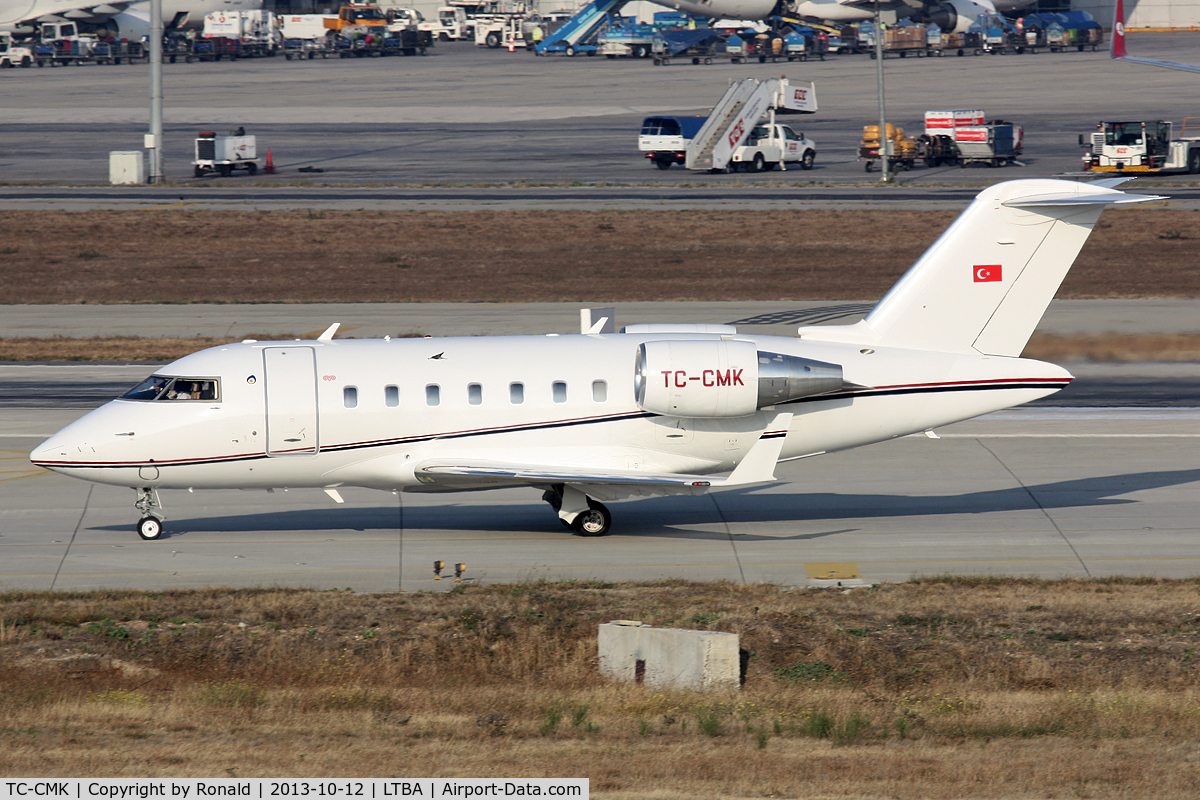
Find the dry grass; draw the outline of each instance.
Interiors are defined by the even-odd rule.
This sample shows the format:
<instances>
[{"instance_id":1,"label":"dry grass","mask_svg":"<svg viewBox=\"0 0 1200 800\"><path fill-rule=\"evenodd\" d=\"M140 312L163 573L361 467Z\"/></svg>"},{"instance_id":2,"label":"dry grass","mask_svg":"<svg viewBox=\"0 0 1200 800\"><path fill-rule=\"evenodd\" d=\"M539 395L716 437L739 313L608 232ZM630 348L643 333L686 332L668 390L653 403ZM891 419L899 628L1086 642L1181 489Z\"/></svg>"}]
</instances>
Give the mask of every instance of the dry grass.
<instances>
[{"instance_id":1,"label":"dry grass","mask_svg":"<svg viewBox=\"0 0 1200 800\"><path fill-rule=\"evenodd\" d=\"M223 344L228 340L205 337L173 337L151 338L127 337L15 337L0 339L0 362L55 361L129 361L168 362L208 347ZM1083 335L1071 336L1036 334L1024 351L1024 357L1054 362L1079 360L1103 362L1200 362L1200 334L1128 334L1108 333L1103 335ZM246 337L267 340L301 338L293 334L256 334Z\"/></svg>"},{"instance_id":2,"label":"dry grass","mask_svg":"<svg viewBox=\"0 0 1200 800\"><path fill-rule=\"evenodd\" d=\"M0 212L0 253L6 275L0 303L394 302L473 301L619 302L654 300L860 299L880 297L953 219L957 212L779 210L774 212L383 212L363 211L209 212L180 209L147 211ZM1108 210L1058 295L1071 298L1200 297L1200 213L1163 208Z\"/></svg>"},{"instance_id":3,"label":"dry grass","mask_svg":"<svg viewBox=\"0 0 1200 800\"><path fill-rule=\"evenodd\" d=\"M1198 796L1200 721L1200 581L939 579L846 592L723 584L537 584L463 588L447 594L368 595L288 590L0 595L0 767L6 775L228 777L304 776L589 777L594 796L616 798L834 797L963 798ZM596 625L620 617L658 625L737 632L751 655L741 693L706 695L608 683L595 672Z\"/></svg>"}]
</instances>

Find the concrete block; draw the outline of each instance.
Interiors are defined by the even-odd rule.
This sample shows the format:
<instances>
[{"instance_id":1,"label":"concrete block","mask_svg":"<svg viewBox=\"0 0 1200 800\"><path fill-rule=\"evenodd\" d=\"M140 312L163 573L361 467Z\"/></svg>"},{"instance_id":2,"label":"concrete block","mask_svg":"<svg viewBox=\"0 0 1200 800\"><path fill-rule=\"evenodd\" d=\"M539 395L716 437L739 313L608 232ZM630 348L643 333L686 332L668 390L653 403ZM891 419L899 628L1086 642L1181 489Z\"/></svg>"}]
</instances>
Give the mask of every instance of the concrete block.
<instances>
[{"instance_id":1,"label":"concrete block","mask_svg":"<svg viewBox=\"0 0 1200 800\"><path fill-rule=\"evenodd\" d=\"M110 151L110 183L116 185L125 185L144 184L146 180L145 160L142 151Z\"/></svg>"},{"instance_id":2,"label":"concrete block","mask_svg":"<svg viewBox=\"0 0 1200 800\"><path fill-rule=\"evenodd\" d=\"M720 632L654 628L629 621L616 621L599 626L598 637L599 664L601 673L615 680L643 683L651 687L699 690L737 690L740 686L740 659L739 638L736 634Z\"/></svg>"}]
</instances>

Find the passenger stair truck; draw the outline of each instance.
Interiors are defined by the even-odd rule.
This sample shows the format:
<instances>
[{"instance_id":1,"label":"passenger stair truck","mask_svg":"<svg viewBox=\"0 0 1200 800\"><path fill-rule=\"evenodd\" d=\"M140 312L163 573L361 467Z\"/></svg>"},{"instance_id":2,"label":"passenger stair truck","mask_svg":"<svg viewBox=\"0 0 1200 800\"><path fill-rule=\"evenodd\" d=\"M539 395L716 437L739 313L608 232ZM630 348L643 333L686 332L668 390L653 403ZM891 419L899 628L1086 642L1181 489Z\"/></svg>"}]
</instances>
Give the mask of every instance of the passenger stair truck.
<instances>
[{"instance_id":1,"label":"passenger stair truck","mask_svg":"<svg viewBox=\"0 0 1200 800\"><path fill-rule=\"evenodd\" d=\"M558 53L573 56L580 52L592 55L600 48L596 39L611 15L618 15L629 0L593 0L581 8L575 15L557 28L535 48L537 56Z\"/></svg>"},{"instance_id":2,"label":"passenger stair truck","mask_svg":"<svg viewBox=\"0 0 1200 800\"><path fill-rule=\"evenodd\" d=\"M1083 157L1083 169L1098 172L1127 172L1148 173L1172 171L1185 171L1192 174L1200 173L1200 117L1190 117L1183 120L1180 138L1172 138L1173 123L1168 121L1145 121L1101 122L1094 133L1080 135L1079 144L1088 148Z\"/></svg>"},{"instance_id":3,"label":"passenger stair truck","mask_svg":"<svg viewBox=\"0 0 1200 800\"><path fill-rule=\"evenodd\" d=\"M723 171L733 163L740 163L747 157L747 151L738 152L764 117L769 117L770 131L778 131L775 122L775 112L794 113L814 113L818 110L815 88L812 82L794 82L782 77L759 81L750 77L733 83L714 108L707 122L688 144L686 150L686 167L691 170ZM748 157L759 165L784 163L785 142L759 142L761 162L753 154Z\"/></svg>"}]
</instances>

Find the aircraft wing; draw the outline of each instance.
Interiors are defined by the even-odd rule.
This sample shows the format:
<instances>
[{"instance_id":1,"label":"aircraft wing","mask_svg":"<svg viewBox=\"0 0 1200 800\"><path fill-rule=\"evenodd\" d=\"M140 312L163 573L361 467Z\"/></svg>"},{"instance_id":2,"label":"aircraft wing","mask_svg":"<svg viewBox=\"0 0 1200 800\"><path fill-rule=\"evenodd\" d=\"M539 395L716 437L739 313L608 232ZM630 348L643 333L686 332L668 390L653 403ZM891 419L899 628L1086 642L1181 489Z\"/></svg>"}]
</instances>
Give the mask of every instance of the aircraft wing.
<instances>
[{"instance_id":1,"label":"aircraft wing","mask_svg":"<svg viewBox=\"0 0 1200 800\"><path fill-rule=\"evenodd\" d=\"M558 484L608 488L608 498L630 494L700 494L710 489L768 483L775 480L774 472L788 429L792 413L781 413L776 416L732 472L726 477L672 473L656 473L625 469L605 469L571 466L552 466L469 459L428 459L416 465L414 471L418 480L431 487L443 487L447 489L492 488L499 486L544 486Z\"/></svg>"},{"instance_id":2,"label":"aircraft wing","mask_svg":"<svg viewBox=\"0 0 1200 800\"><path fill-rule=\"evenodd\" d=\"M1200 65L1186 63L1130 56L1126 52L1123 0L1117 0L1114 16L1114 20L1111 53L1112 58L1128 62L1169 69L1192 72L1200 72Z\"/></svg>"},{"instance_id":3,"label":"aircraft wing","mask_svg":"<svg viewBox=\"0 0 1200 800\"><path fill-rule=\"evenodd\" d=\"M558 484L605 486L624 489L630 493L665 494L697 494L708 490L713 485L713 479L705 476L664 473L651 473L634 470L590 469L463 459L453 460L430 459L418 464L415 469L416 478L423 483L457 489L470 488L483 488L506 485L544 486Z\"/></svg>"}]
</instances>

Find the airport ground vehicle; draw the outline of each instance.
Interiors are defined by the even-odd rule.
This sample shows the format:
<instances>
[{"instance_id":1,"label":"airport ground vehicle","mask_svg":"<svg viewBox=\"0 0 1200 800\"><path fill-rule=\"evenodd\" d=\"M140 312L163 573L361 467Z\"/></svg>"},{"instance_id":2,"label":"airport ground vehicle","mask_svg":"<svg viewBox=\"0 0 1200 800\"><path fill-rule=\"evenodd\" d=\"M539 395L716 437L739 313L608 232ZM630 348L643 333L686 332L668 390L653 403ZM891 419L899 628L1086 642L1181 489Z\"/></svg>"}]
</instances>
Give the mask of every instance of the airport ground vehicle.
<instances>
[{"instance_id":1,"label":"airport ground vehicle","mask_svg":"<svg viewBox=\"0 0 1200 800\"><path fill-rule=\"evenodd\" d=\"M421 21L417 26L420 31L428 32L436 39L446 41L470 38L473 34L472 26L469 24L466 12L463 8L454 6L442 6L437 9L437 16L436 20Z\"/></svg>"},{"instance_id":2,"label":"airport ground vehicle","mask_svg":"<svg viewBox=\"0 0 1200 800\"><path fill-rule=\"evenodd\" d=\"M903 129L891 123L886 123L885 134L885 142L881 146L880 135L880 126L876 124L864 126L863 137L858 149L858 159L864 162L864 171L869 172L874 170L876 162L880 161L886 152L890 164L896 169L911 169L920 156L917 139L905 136Z\"/></svg>"},{"instance_id":3,"label":"airport ground vehicle","mask_svg":"<svg viewBox=\"0 0 1200 800\"><path fill-rule=\"evenodd\" d=\"M325 20L324 24L326 28L341 34L349 34L351 29L361 28L366 29L377 28L380 34L389 23L386 14L377 6L365 4L349 4L340 8L337 17Z\"/></svg>"},{"instance_id":4,"label":"airport ground vehicle","mask_svg":"<svg viewBox=\"0 0 1200 800\"><path fill-rule=\"evenodd\" d=\"M1190 117L1183 120L1179 138L1172 138L1173 123L1169 121L1141 121L1099 122L1093 134L1080 134L1079 143L1087 149L1083 157L1084 169L1099 172L1152 172L1185 171L1192 174L1200 174L1200 117Z\"/></svg>"},{"instance_id":5,"label":"airport ground vehicle","mask_svg":"<svg viewBox=\"0 0 1200 800\"><path fill-rule=\"evenodd\" d=\"M276 16L273 12L260 10L235 10L210 13L205 18L202 39L223 38L237 42L237 57L272 56L282 44L282 37Z\"/></svg>"},{"instance_id":6,"label":"airport ground vehicle","mask_svg":"<svg viewBox=\"0 0 1200 800\"><path fill-rule=\"evenodd\" d=\"M981 163L991 167L1006 166L1013 163L1022 150L1022 127L1006 121L997 120L981 125L956 128L954 132L954 142L959 152L958 166L965 166L972 163Z\"/></svg>"},{"instance_id":7,"label":"airport ground vehicle","mask_svg":"<svg viewBox=\"0 0 1200 800\"><path fill-rule=\"evenodd\" d=\"M815 88L811 82L793 82L786 78L762 80L747 78L732 84L714 108L711 116L654 116L645 118L638 141L639 149L660 169L666 170L673 164L709 171L742 170L755 172L786 163L799 163L802 169L812 169L816 153L815 143L787 125L776 123L775 113L811 114L817 111Z\"/></svg>"},{"instance_id":8,"label":"airport ground vehicle","mask_svg":"<svg viewBox=\"0 0 1200 800\"><path fill-rule=\"evenodd\" d=\"M811 170L815 160L816 146L814 141L795 131L786 124L768 123L758 125L753 128L745 143L734 150L728 166L733 171L756 172L773 169L778 165L785 169L787 164L799 164L802 170Z\"/></svg>"},{"instance_id":9,"label":"airport ground vehicle","mask_svg":"<svg viewBox=\"0 0 1200 800\"><path fill-rule=\"evenodd\" d=\"M661 170L666 170L673 164L684 165L686 161L686 150L688 142L694 137L708 119L704 116L655 116L644 119L638 142L640 150Z\"/></svg>"},{"instance_id":10,"label":"airport ground vehicle","mask_svg":"<svg viewBox=\"0 0 1200 800\"><path fill-rule=\"evenodd\" d=\"M330 31L324 21L336 19L334 14L306 14L304 15L281 15L281 33L284 39L283 48L285 57L289 60L296 58L312 59L318 56L327 57L334 51L328 35Z\"/></svg>"},{"instance_id":11,"label":"airport ground vehicle","mask_svg":"<svg viewBox=\"0 0 1200 800\"><path fill-rule=\"evenodd\" d=\"M489 20L477 20L474 26L474 37L476 45L483 46L492 49L511 46L515 48L526 48L526 42L523 22L524 17L513 15L497 17Z\"/></svg>"},{"instance_id":12,"label":"airport ground vehicle","mask_svg":"<svg viewBox=\"0 0 1200 800\"><path fill-rule=\"evenodd\" d=\"M195 141L194 175L199 178L210 172L216 172L223 177L228 177L234 169L244 170L253 177L258 171L256 143L256 136L246 135L244 129L240 128L228 135L219 135L214 132L201 132Z\"/></svg>"},{"instance_id":13,"label":"airport ground vehicle","mask_svg":"<svg viewBox=\"0 0 1200 800\"><path fill-rule=\"evenodd\" d=\"M34 63L33 52L30 48L22 46L15 46L11 34L5 31L0 31L0 67L14 68L18 66L28 68Z\"/></svg>"},{"instance_id":14,"label":"airport ground vehicle","mask_svg":"<svg viewBox=\"0 0 1200 800\"><path fill-rule=\"evenodd\" d=\"M783 114L813 114L819 109L813 82L792 81L785 77L761 80L749 78L732 83L715 106L709 118L687 145L685 166L690 170L725 171L734 161L735 155L765 120L772 142L784 132L771 130L776 124L776 112ZM769 160L774 161L775 151L749 153L749 162L753 168L762 168ZM796 139L797 160L803 160L805 151ZM778 146L788 150L784 139ZM812 168L810 159L806 168Z\"/></svg>"}]
</instances>

